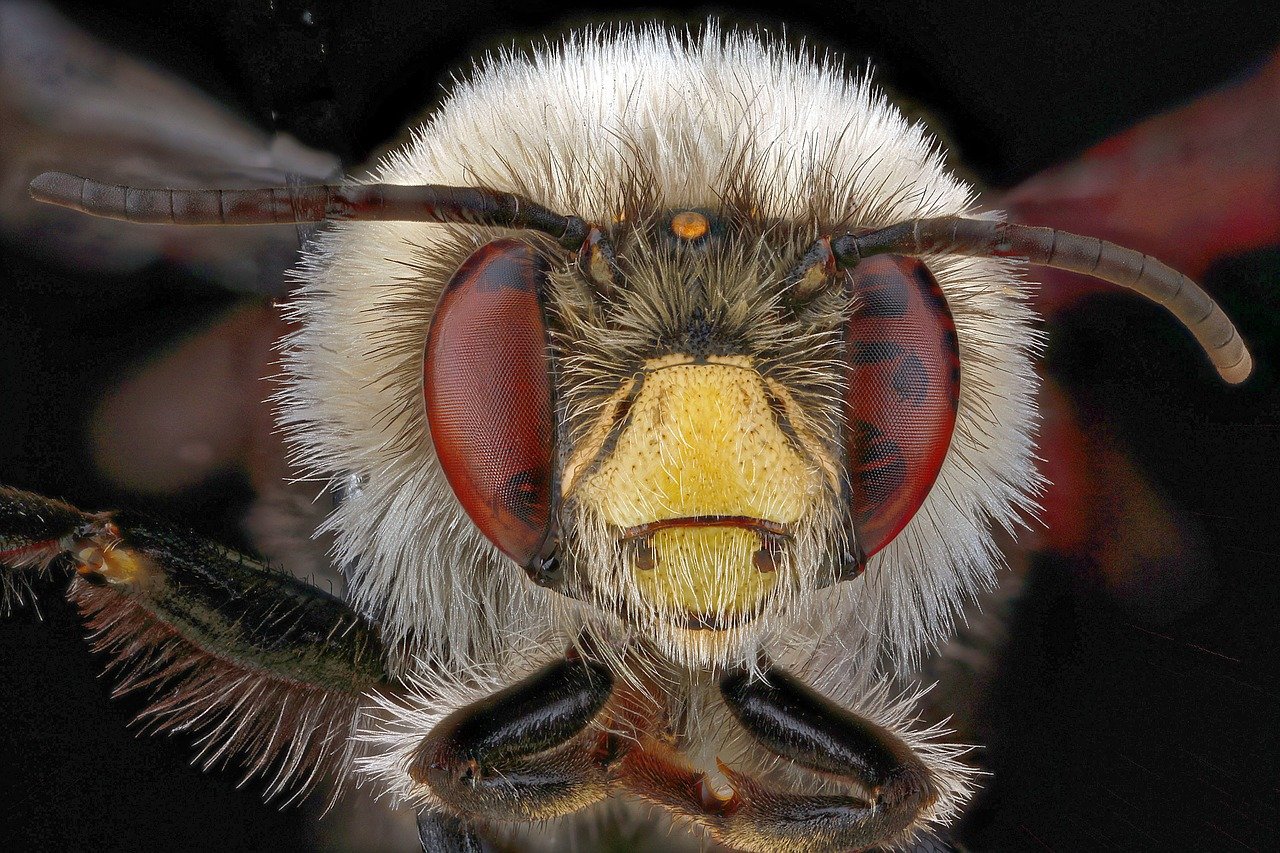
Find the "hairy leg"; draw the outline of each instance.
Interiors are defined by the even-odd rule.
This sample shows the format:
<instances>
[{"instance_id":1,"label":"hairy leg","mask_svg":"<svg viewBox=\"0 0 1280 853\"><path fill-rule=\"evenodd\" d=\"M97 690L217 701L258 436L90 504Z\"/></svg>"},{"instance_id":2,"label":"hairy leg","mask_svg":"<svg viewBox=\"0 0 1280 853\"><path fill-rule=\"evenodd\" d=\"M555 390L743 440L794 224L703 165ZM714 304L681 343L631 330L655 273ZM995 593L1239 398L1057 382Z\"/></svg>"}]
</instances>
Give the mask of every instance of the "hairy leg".
<instances>
[{"instance_id":1,"label":"hairy leg","mask_svg":"<svg viewBox=\"0 0 1280 853\"><path fill-rule=\"evenodd\" d=\"M247 754L249 774L275 769L268 793L274 794L295 782L299 792L308 788L323 770L344 766L362 694L388 686L381 643L374 627L339 600L300 581L172 525L125 513L84 513L67 504L17 490L0 487L0 557L7 601L24 598L35 575L72 574L68 594L95 632L95 648L110 650L127 673L117 691L153 688L157 700L144 712L156 729L203 729L205 762L214 763L234 751Z\"/></svg>"}]
</instances>

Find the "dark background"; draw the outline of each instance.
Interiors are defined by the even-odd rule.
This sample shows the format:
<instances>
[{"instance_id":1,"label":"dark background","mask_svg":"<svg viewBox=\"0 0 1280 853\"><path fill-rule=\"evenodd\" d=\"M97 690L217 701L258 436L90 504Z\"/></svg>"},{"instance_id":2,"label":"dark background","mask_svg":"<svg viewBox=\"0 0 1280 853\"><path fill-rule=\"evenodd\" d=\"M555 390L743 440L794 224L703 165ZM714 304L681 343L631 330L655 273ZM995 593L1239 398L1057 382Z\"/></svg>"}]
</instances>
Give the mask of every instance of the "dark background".
<instances>
[{"instance_id":1,"label":"dark background","mask_svg":"<svg viewBox=\"0 0 1280 853\"><path fill-rule=\"evenodd\" d=\"M1056 560L1037 559L1014 621L1014 640L989 710L991 780L962 835L977 850L1253 850L1270 848L1280 830L1280 747L1275 730L1280 704L1271 656L1280 635L1280 540L1272 525L1280 433L1275 375L1280 247L1217 262L1204 279L1253 344L1260 371L1242 390L1222 389L1158 310L1120 297L1097 299L1051 325L1050 370L1076 397L1086 417L1106 422L1193 527L1201 585L1184 601L1140 605L1108 594L1086 569ZM1280 43L1280 22L1268 4L1146 2L1095 10L1068 4L803 3L700 7L673 15L611 4L376 2L171 2L163 6L129 0L104 11L95 4L56 4L97 36L182 74L265 129L284 130L354 166L442 96L442 80L483 51L585 22L659 18L696 24L714 13L727 23L758 24L876 64L879 81L932 113L971 172L987 186L1009 186L1154 113L1244 75ZM136 738L127 727L139 700L108 701L109 686L66 605L45 595L41 623L25 611L0 626L0 761L5 763L0 849L291 849L309 843L306 813L261 805L259 784L236 790L234 773L203 774L191 768L188 738ZM0 258L0 482L66 497L88 508L131 505L181 517L218 538L236 542L248 485L234 474L166 502L118 493L92 475L84 445L85 418L99 390L123 369L233 303L231 295L171 268L157 267L123 281L45 266L21 246L6 245Z\"/></svg>"}]
</instances>

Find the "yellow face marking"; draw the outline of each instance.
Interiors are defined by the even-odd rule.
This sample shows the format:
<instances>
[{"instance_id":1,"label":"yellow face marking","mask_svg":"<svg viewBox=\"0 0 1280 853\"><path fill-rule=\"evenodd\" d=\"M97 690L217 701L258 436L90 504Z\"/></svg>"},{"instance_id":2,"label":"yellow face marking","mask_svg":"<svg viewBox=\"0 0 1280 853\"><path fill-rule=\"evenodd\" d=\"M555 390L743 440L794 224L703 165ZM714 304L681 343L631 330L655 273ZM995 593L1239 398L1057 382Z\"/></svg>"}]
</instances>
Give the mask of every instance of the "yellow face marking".
<instances>
[{"instance_id":1,"label":"yellow face marking","mask_svg":"<svg viewBox=\"0 0 1280 853\"><path fill-rule=\"evenodd\" d=\"M707 219L703 214L693 211L685 211L677 214L672 218L670 227L673 233L678 237L685 240L696 240L706 235L710 229L710 225Z\"/></svg>"},{"instance_id":2,"label":"yellow face marking","mask_svg":"<svg viewBox=\"0 0 1280 853\"><path fill-rule=\"evenodd\" d=\"M659 521L700 516L736 516L783 524L793 524L805 514L820 488L823 474L801 456L777 423L769 404L764 380L745 356L718 357L697 365L687 356L669 356L646 363L644 382L631 404L630 420L608 457L582 476L577 497L620 530ZM753 557L763 545L761 534L751 528L708 526L662 528L650 536L653 569L636 568L633 573L637 591L649 604L697 615L728 616L753 612L778 581L776 572L760 572Z\"/></svg>"}]
</instances>

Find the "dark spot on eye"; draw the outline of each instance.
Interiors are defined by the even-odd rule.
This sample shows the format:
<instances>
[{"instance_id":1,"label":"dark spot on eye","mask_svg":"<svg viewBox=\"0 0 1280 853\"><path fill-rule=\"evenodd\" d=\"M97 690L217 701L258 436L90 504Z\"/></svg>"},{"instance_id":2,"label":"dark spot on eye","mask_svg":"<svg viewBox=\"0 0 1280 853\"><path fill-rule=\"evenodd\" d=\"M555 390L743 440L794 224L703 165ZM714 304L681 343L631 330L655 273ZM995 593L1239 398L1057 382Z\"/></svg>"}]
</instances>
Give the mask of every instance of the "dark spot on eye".
<instances>
[{"instance_id":1,"label":"dark spot on eye","mask_svg":"<svg viewBox=\"0 0 1280 853\"><path fill-rule=\"evenodd\" d=\"M862 511L858 520L865 521L875 513L883 503L891 498L903 487L906 477L906 464L900 444L885 437L880 429L865 421L860 421L855 425L856 438L852 446L854 461L853 472L856 488L862 492Z\"/></svg>"},{"instance_id":2,"label":"dark spot on eye","mask_svg":"<svg viewBox=\"0 0 1280 853\"><path fill-rule=\"evenodd\" d=\"M912 268L911 273L918 283L918 291L924 295L933 311L940 316L946 316L949 312L944 294L931 273L923 263L918 262Z\"/></svg>"},{"instance_id":3,"label":"dark spot on eye","mask_svg":"<svg viewBox=\"0 0 1280 853\"><path fill-rule=\"evenodd\" d=\"M854 446L859 447L867 447L874 443L881 438L882 433L877 427L867 421L859 420L854 427L857 435L854 441Z\"/></svg>"},{"instance_id":4,"label":"dark spot on eye","mask_svg":"<svg viewBox=\"0 0 1280 853\"><path fill-rule=\"evenodd\" d=\"M960 385L961 373L958 346L958 338L955 328L951 327L944 330L942 338L943 346L943 351L949 363L948 377L949 381L949 388L953 391L950 395L950 403L953 410L958 410L959 395L958 390Z\"/></svg>"},{"instance_id":5,"label":"dark spot on eye","mask_svg":"<svg viewBox=\"0 0 1280 853\"><path fill-rule=\"evenodd\" d=\"M545 274L545 261L533 254L533 249L521 246L519 252L513 252L509 245L502 245L502 241L494 241L478 250L464 263L464 267L474 264L470 277L474 290L479 293L494 294L504 291L512 291L537 294L540 277Z\"/></svg>"},{"instance_id":6,"label":"dark spot on eye","mask_svg":"<svg viewBox=\"0 0 1280 853\"><path fill-rule=\"evenodd\" d=\"M510 477L501 493L504 506L511 513L526 523L533 524L543 520L546 515L546 496L548 492L546 476L535 471L522 471Z\"/></svg>"},{"instance_id":7,"label":"dark spot on eye","mask_svg":"<svg viewBox=\"0 0 1280 853\"><path fill-rule=\"evenodd\" d=\"M922 360L912 352L907 352L893 371L892 381L895 391L903 398L917 405L925 401L930 385L928 375Z\"/></svg>"},{"instance_id":8,"label":"dark spot on eye","mask_svg":"<svg viewBox=\"0 0 1280 853\"><path fill-rule=\"evenodd\" d=\"M904 280L895 270L892 274L881 276L868 276L865 282L857 291L862 302L857 311L857 317L902 317L908 312L909 293Z\"/></svg>"},{"instance_id":9,"label":"dark spot on eye","mask_svg":"<svg viewBox=\"0 0 1280 853\"><path fill-rule=\"evenodd\" d=\"M857 461L859 469L866 467L873 467L879 463L892 458L900 452L899 448L893 442L878 438L858 445L857 452Z\"/></svg>"},{"instance_id":10,"label":"dark spot on eye","mask_svg":"<svg viewBox=\"0 0 1280 853\"><path fill-rule=\"evenodd\" d=\"M862 515L861 522L871 517L880 506L894 496L902 487L906 478L906 464L897 445L890 442L893 448L891 453L887 453L885 459L873 467L863 468L858 472L858 483L865 496L865 503L868 508Z\"/></svg>"},{"instance_id":11,"label":"dark spot on eye","mask_svg":"<svg viewBox=\"0 0 1280 853\"><path fill-rule=\"evenodd\" d=\"M855 341L852 345L851 363L860 365L873 364L892 360L901 356L905 350L900 344L890 341L876 341L872 342L860 341Z\"/></svg>"}]
</instances>

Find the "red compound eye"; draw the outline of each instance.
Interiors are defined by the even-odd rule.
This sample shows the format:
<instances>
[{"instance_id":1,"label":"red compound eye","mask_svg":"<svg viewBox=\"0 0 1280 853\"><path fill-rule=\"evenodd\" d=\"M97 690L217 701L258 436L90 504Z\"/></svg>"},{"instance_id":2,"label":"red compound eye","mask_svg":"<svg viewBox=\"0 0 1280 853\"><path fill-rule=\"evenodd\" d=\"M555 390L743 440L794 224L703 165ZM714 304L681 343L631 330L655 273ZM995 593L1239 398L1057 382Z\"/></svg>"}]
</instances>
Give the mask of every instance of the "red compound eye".
<instances>
[{"instance_id":1,"label":"red compound eye","mask_svg":"<svg viewBox=\"0 0 1280 853\"><path fill-rule=\"evenodd\" d=\"M851 272L851 287L857 303L846 330L848 381L846 396L846 435L853 518L863 553L869 558L896 537L918 510L936 479L952 437L958 404L960 372L957 335L952 315L936 279L921 260L893 255L877 255L863 261Z\"/></svg>"},{"instance_id":2,"label":"red compound eye","mask_svg":"<svg viewBox=\"0 0 1280 853\"><path fill-rule=\"evenodd\" d=\"M546 264L531 247L514 239L501 239L486 244L466 259L444 290L429 328L424 365L424 390L431 437L444 472L458 500L481 532L506 555L527 568L538 558L551 525L551 476L554 433L550 357L540 292L546 279Z\"/></svg>"}]
</instances>

